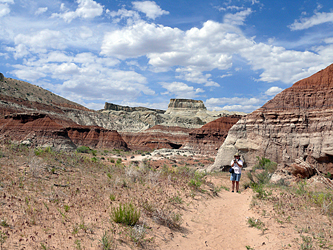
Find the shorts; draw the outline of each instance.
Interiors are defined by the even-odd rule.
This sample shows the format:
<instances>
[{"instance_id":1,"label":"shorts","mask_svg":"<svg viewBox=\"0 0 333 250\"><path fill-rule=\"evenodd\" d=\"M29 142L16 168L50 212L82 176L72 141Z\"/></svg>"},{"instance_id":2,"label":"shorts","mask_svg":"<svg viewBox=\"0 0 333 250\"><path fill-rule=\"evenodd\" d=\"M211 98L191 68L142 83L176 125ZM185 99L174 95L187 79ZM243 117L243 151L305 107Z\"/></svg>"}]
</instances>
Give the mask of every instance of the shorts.
<instances>
[{"instance_id":1,"label":"shorts","mask_svg":"<svg viewBox=\"0 0 333 250\"><path fill-rule=\"evenodd\" d=\"M241 174L232 173L230 179L231 181L235 181L239 182L241 177Z\"/></svg>"}]
</instances>

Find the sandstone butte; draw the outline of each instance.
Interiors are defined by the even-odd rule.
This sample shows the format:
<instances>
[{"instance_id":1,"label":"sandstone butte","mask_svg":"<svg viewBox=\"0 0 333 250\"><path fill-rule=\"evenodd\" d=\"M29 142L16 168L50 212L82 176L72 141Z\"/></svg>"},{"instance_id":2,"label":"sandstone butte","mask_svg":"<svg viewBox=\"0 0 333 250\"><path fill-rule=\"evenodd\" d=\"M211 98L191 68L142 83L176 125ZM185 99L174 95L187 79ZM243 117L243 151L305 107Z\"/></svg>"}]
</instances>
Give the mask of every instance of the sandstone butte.
<instances>
[{"instance_id":1,"label":"sandstone butte","mask_svg":"<svg viewBox=\"0 0 333 250\"><path fill-rule=\"evenodd\" d=\"M282 164L290 164L300 159L313 165L321 172L325 174L328 172L333 173L333 64L326 68L307 78L297 82L291 87L283 91L267 102L264 106L241 118L230 130L226 139L218 151L216 159L213 165L208 167L207 171L216 170L228 165L236 152L240 152L247 165L252 167L256 162L256 156L265 157Z\"/></svg>"},{"instance_id":2,"label":"sandstone butte","mask_svg":"<svg viewBox=\"0 0 333 250\"><path fill-rule=\"evenodd\" d=\"M51 147L57 150L72 150L82 145L94 148L109 148L128 149L125 141L121 137L117 131L113 130L108 130L101 127L93 126L81 126L69 120L65 120L50 116L51 115L37 113L33 114L29 113L30 114L14 114L6 116L2 119L0 119L0 139L6 141L10 141L22 143L28 145L43 147Z\"/></svg>"}]
</instances>

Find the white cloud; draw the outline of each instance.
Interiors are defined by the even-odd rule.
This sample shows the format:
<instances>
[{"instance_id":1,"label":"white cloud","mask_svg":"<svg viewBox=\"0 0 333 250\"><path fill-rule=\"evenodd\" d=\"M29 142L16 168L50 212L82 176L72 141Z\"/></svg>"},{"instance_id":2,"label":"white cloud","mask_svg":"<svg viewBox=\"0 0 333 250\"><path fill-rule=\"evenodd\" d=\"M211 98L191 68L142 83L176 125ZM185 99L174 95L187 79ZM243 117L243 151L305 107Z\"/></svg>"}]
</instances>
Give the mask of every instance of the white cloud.
<instances>
[{"instance_id":1,"label":"white cloud","mask_svg":"<svg viewBox=\"0 0 333 250\"><path fill-rule=\"evenodd\" d=\"M14 0L0 0L0 3L5 3L14 4Z\"/></svg>"},{"instance_id":2,"label":"white cloud","mask_svg":"<svg viewBox=\"0 0 333 250\"><path fill-rule=\"evenodd\" d=\"M244 8L245 7L241 7L233 5L231 6L223 7L219 7L218 9L219 11L234 10L243 10Z\"/></svg>"},{"instance_id":3,"label":"white cloud","mask_svg":"<svg viewBox=\"0 0 333 250\"><path fill-rule=\"evenodd\" d=\"M181 37L182 31L176 28L164 27L163 25L149 24L142 21L137 23L132 26L125 27L124 29L114 31L106 33L103 42L101 49L101 54L111 56L115 56L119 58L123 59L131 57L137 57L145 55L151 53L161 53L165 51L173 51L172 46Z\"/></svg>"},{"instance_id":4,"label":"white cloud","mask_svg":"<svg viewBox=\"0 0 333 250\"><path fill-rule=\"evenodd\" d=\"M333 37L328 38L324 39L324 42L328 44L332 44L333 42Z\"/></svg>"},{"instance_id":5,"label":"white cloud","mask_svg":"<svg viewBox=\"0 0 333 250\"><path fill-rule=\"evenodd\" d=\"M175 82L169 83L163 82L165 83L161 83L161 84L163 88L168 89L166 90L168 91L163 94L175 95L177 99L178 98L193 98L197 97L199 93L203 93L204 91L203 89L199 88L195 89L195 88L186 84L182 82Z\"/></svg>"},{"instance_id":6,"label":"white cloud","mask_svg":"<svg viewBox=\"0 0 333 250\"><path fill-rule=\"evenodd\" d=\"M74 11L67 11L63 13L54 13L53 12L52 17L56 17L63 18L66 22L70 23L73 19L80 17L85 19L92 18L102 15L104 6L92 0L75 0L78 4L78 8ZM65 10L65 8L64 4L61 4L61 10Z\"/></svg>"},{"instance_id":7,"label":"white cloud","mask_svg":"<svg viewBox=\"0 0 333 250\"><path fill-rule=\"evenodd\" d=\"M314 26L329 22L333 22L333 12L328 13L324 12L318 12L314 14L314 16L307 18L302 18L298 20L295 20L294 23L289 26L290 29L294 31L295 30L302 30L310 28Z\"/></svg>"},{"instance_id":8,"label":"white cloud","mask_svg":"<svg viewBox=\"0 0 333 250\"><path fill-rule=\"evenodd\" d=\"M8 5L9 4L4 3L6 4L1 4L0 2L0 18L9 14L10 13L10 9Z\"/></svg>"},{"instance_id":9,"label":"white cloud","mask_svg":"<svg viewBox=\"0 0 333 250\"><path fill-rule=\"evenodd\" d=\"M239 111L246 112L250 112L261 107L265 102L265 100L263 100L256 98L244 98L240 97L226 98L222 97L224 98L211 98L206 100L205 104L208 110L216 110L216 111L220 110Z\"/></svg>"},{"instance_id":10,"label":"white cloud","mask_svg":"<svg viewBox=\"0 0 333 250\"><path fill-rule=\"evenodd\" d=\"M134 23L135 22L140 20L140 16L136 11L128 10L127 10L123 8L116 11L112 11L107 13L113 18L113 22L115 23L119 23L122 19L128 19L127 24L130 25Z\"/></svg>"},{"instance_id":11,"label":"white cloud","mask_svg":"<svg viewBox=\"0 0 333 250\"><path fill-rule=\"evenodd\" d=\"M48 7L42 7L38 8L38 9L35 13L35 15L39 15L46 12L48 9Z\"/></svg>"},{"instance_id":12,"label":"white cloud","mask_svg":"<svg viewBox=\"0 0 333 250\"><path fill-rule=\"evenodd\" d=\"M306 51L302 51L288 50L282 47L275 46L262 43L257 43L251 38L245 37L239 29L233 25L211 21L205 22L201 28L192 28L184 32L176 28L165 27L165 26L147 23L142 20L132 25L129 25L122 29L110 32L105 35L101 49L101 55L115 56L121 59L130 58L137 58L141 56L146 56L154 72L167 71L177 66L178 78L184 80L204 84L207 86L216 86L218 85L202 72L215 69L224 70L231 68L233 59L235 55L245 58L254 71L262 71L258 80L268 82L281 81L285 83L291 83L315 73L318 68L322 69L332 61L328 54L320 53L323 48L319 49L317 53Z\"/></svg>"},{"instance_id":13,"label":"white cloud","mask_svg":"<svg viewBox=\"0 0 333 250\"><path fill-rule=\"evenodd\" d=\"M270 96L274 96L283 91L283 89L275 86L270 88L265 92L265 94Z\"/></svg>"},{"instance_id":14,"label":"white cloud","mask_svg":"<svg viewBox=\"0 0 333 250\"><path fill-rule=\"evenodd\" d=\"M118 70L113 68L119 61L108 58L103 58L90 53L82 53L75 55L57 51L45 54L41 54L39 59L33 58L27 59L23 64L14 66L13 74L22 79L32 82L47 82L47 79L52 78L53 83L59 81L61 84L53 85L47 85L48 89L60 94L64 97L77 102L84 103L88 100L93 101L129 101L134 99L143 94L148 95L155 95L155 92L147 86L147 79L143 76L133 71L126 71Z\"/></svg>"},{"instance_id":15,"label":"white cloud","mask_svg":"<svg viewBox=\"0 0 333 250\"><path fill-rule=\"evenodd\" d=\"M234 14L229 13L224 16L224 22L229 24L238 26L243 25L246 18L246 17L252 13L252 10L249 8L247 9Z\"/></svg>"},{"instance_id":16,"label":"white cloud","mask_svg":"<svg viewBox=\"0 0 333 250\"><path fill-rule=\"evenodd\" d=\"M135 9L146 14L147 17L151 19L155 19L160 16L163 15L169 14L169 12L161 9L154 1L145 1L139 2L137 1L132 3Z\"/></svg>"},{"instance_id":17,"label":"white cloud","mask_svg":"<svg viewBox=\"0 0 333 250\"><path fill-rule=\"evenodd\" d=\"M63 43L64 36L60 31L56 31L47 29L43 30L42 30L37 33L31 35L19 34L15 37L14 41L17 46L15 48L16 53L18 53L24 46L27 51L29 51L27 50L34 52L46 52L47 47L48 48L59 49L63 49L67 46Z\"/></svg>"},{"instance_id":18,"label":"white cloud","mask_svg":"<svg viewBox=\"0 0 333 250\"><path fill-rule=\"evenodd\" d=\"M188 68L178 68L177 67L176 72L180 73L180 75L175 77L181 79L191 82L201 84L205 84L205 86L212 86L219 87L220 85L209 78L211 78L211 74L205 74L205 75L201 72L193 69L190 67L186 67Z\"/></svg>"}]
</instances>

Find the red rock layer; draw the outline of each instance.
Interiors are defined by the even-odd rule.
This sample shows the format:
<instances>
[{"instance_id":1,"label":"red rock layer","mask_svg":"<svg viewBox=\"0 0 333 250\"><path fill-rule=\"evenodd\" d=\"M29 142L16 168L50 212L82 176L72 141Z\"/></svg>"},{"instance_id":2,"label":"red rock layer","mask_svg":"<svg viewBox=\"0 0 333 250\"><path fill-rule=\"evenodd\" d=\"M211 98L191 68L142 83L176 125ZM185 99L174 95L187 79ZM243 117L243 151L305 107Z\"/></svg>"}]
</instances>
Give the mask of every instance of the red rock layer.
<instances>
[{"instance_id":1,"label":"red rock layer","mask_svg":"<svg viewBox=\"0 0 333 250\"><path fill-rule=\"evenodd\" d=\"M173 149L177 149L183 146L188 137L189 132L193 129L184 128L180 127L171 127L159 125L156 125L144 131L138 133L122 132L121 135L124 140L128 145L130 149L135 150L149 150L165 148Z\"/></svg>"},{"instance_id":2,"label":"red rock layer","mask_svg":"<svg viewBox=\"0 0 333 250\"><path fill-rule=\"evenodd\" d=\"M285 90L268 102L261 108L242 118L229 132L227 139L220 149L213 167L223 166L229 164L230 158L235 152L240 151L243 155L249 166L256 164L256 156L265 157L270 159L278 163L291 163L300 158L304 159L311 158L315 159L315 164L318 169L326 174L332 168L333 160L333 67L332 64L325 69L320 71L312 76L297 82L291 87Z\"/></svg>"},{"instance_id":3,"label":"red rock layer","mask_svg":"<svg viewBox=\"0 0 333 250\"><path fill-rule=\"evenodd\" d=\"M39 146L44 147L49 146L59 150L70 150L76 148L76 145L82 145L97 148L112 148L127 149L127 145L116 131L108 130L100 127L92 126L81 126L71 121L62 120L45 114L41 114L37 113L33 114L26 114L15 114L6 116L4 119L0 119L0 138L20 142L24 141L36 147Z\"/></svg>"},{"instance_id":4,"label":"red rock layer","mask_svg":"<svg viewBox=\"0 0 333 250\"><path fill-rule=\"evenodd\" d=\"M114 130L108 130L100 127L94 126L81 126L77 127L71 127L66 129L68 133L69 138L77 145L82 145L94 148L108 148L127 149L127 145L118 132Z\"/></svg>"},{"instance_id":5,"label":"red rock layer","mask_svg":"<svg viewBox=\"0 0 333 250\"><path fill-rule=\"evenodd\" d=\"M231 115L233 116L222 117L215 120L202 126L201 128L192 130L189 134L189 137L184 148L187 148L201 154L216 155L217 151L224 141L228 134L229 129L242 117L237 115Z\"/></svg>"}]
</instances>

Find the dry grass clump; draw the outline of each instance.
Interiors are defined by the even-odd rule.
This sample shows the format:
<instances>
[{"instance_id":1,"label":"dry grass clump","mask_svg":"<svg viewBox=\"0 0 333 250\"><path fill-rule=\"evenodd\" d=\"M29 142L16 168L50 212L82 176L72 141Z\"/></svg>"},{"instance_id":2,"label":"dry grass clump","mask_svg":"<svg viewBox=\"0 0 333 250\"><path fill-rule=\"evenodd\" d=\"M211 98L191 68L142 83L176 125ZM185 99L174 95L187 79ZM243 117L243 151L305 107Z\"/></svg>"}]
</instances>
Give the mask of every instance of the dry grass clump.
<instances>
[{"instance_id":1,"label":"dry grass clump","mask_svg":"<svg viewBox=\"0 0 333 250\"><path fill-rule=\"evenodd\" d=\"M42 149L31 149L27 147L8 143L0 145L0 246L4 249L130 249L137 247L148 249L154 249L163 240L170 230L181 230L181 215L187 203L194 202L193 197L199 192L201 197L213 195L209 191L204 192L206 178L202 175L195 175L195 171L188 167L174 167L166 165L158 169L150 167L150 161L144 161L137 164L124 164L123 157L130 157L129 152L109 150L88 151L67 153L54 151L50 148ZM189 184L192 179L201 184L193 186Z\"/></svg>"}]
</instances>

